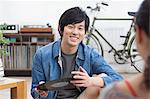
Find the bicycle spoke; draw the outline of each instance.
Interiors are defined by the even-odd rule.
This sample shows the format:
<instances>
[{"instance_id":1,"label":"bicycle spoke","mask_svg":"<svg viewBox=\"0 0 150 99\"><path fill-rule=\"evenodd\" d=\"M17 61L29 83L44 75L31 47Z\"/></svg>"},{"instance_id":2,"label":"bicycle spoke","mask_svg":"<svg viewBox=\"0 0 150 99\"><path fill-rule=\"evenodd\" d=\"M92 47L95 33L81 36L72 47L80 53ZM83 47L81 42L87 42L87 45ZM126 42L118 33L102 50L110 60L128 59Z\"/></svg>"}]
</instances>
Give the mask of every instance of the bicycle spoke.
<instances>
[{"instance_id":1,"label":"bicycle spoke","mask_svg":"<svg viewBox=\"0 0 150 99\"><path fill-rule=\"evenodd\" d=\"M93 34L88 34L83 41L83 43L84 43L89 46L95 49L103 56L103 51L102 46L97 37Z\"/></svg>"},{"instance_id":2,"label":"bicycle spoke","mask_svg":"<svg viewBox=\"0 0 150 99\"><path fill-rule=\"evenodd\" d=\"M137 71L142 72L144 67L144 62L142 58L138 52L136 46L135 42L135 38L133 37L130 42L129 49L130 49L129 56L130 54L131 65L134 66Z\"/></svg>"}]
</instances>

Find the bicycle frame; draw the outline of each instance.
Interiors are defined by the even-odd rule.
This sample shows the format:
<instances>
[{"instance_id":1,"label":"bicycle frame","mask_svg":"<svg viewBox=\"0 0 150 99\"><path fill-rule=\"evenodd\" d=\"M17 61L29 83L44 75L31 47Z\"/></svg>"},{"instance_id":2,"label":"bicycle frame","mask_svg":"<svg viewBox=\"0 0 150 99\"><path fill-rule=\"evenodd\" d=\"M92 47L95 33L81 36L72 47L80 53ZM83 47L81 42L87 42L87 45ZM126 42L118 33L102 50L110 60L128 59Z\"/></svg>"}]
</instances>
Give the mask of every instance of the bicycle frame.
<instances>
[{"instance_id":1,"label":"bicycle frame","mask_svg":"<svg viewBox=\"0 0 150 99\"><path fill-rule=\"evenodd\" d=\"M108 42L108 40L95 28L94 23L95 25L95 21L100 20L110 20L110 21L114 20L112 21L117 20L115 21L120 20L131 20L132 22L129 30L127 34L125 35L127 36L121 36L119 37L124 37L125 38L123 46L124 46L122 50L121 48L122 54L123 55L127 50L128 52L127 48L129 41L131 37L131 31L133 27L134 22L132 17L132 20L131 18L129 19L122 19L124 18L120 19L122 18L118 19L110 19L106 18L108 19L102 18L98 18L94 17L90 30L91 35L92 34L94 30L107 44L111 47L111 49L109 52L113 51L112 50L116 52L114 53L116 54L120 57L121 57L119 53L118 54L118 50L117 50L113 47L114 46L110 44L112 43ZM126 57L127 58L130 56Z\"/></svg>"},{"instance_id":2,"label":"bicycle frame","mask_svg":"<svg viewBox=\"0 0 150 99\"><path fill-rule=\"evenodd\" d=\"M134 23L134 16L137 13L133 12L128 12L128 15L133 17L133 18L123 19L124 18L116 19L110 19L100 18L94 17L92 23L91 28L90 26L90 30L85 38L85 44L89 45L94 48L98 50L99 53L103 56L104 56L104 52L103 47L100 41L100 38L96 37L99 36L100 36L102 40L110 46L111 50L107 52L109 52L109 53L113 51L114 56L114 60L119 64L124 64L128 62L128 59L130 59L131 65L132 66L138 71L140 72L142 71L141 64L143 63L142 59L138 53L137 49L135 45L135 35L132 35L132 31ZM125 39L122 45L123 45L123 48L118 50L119 49L117 49L109 42L108 41L98 30L99 29L96 29L94 25L95 25L95 21L97 21L98 20L110 20L108 21L116 20L114 21L121 20L131 20L132 22L128 31L126 35L127 36L121 36L119 37L125 38ZM87 8L91 10L92 11L96 11L94 12L98 11L99 13L101 6L106 5L104 6L108 6L107 2L106 4L102 2L100 6L97 2L96 7L87 6ZM97 34L98 35L94 35L96 34L92 32L96 32Z\"/></svg>"},{"instance_id":3,"label":"bicycle frame","mask_svg":"<svg viewBox=\"0 0 150 99\"><path fill-rule=\"evenodd\" d=\"M132 31L134 24L134 18L123 19L123 18L118 19L98 18L94 17L92 23L92 24L88 33L85 40L85 44L90 45L90 46L95 48L98 49L99 52L103 57L104 55L103 51L104 53L103 47L101 43L101 40L104 40L105 43L109 45L108 46L112 49L108 51L109 53L113 51L114 59L117 62L115 63L122 64L129 63L130 61L132 67L133 66L137 71L142 72L142 68L140 67L143 62L142 59L138 53L137 49L135 45L135 35L131 33L134 31ZM123 45L123 48L119 49L117 49L108 41L94 25L95 25L95 21L100 21L100 20L115 21L120 20L118 21L122 20L120 21L127 21L125 20L131 21L131 24L129 29L126 35L124 36L120 36L121 38L125 38L122 45ZM97 35L94 34L97 33Z\"/></svg>"}]
</instances>

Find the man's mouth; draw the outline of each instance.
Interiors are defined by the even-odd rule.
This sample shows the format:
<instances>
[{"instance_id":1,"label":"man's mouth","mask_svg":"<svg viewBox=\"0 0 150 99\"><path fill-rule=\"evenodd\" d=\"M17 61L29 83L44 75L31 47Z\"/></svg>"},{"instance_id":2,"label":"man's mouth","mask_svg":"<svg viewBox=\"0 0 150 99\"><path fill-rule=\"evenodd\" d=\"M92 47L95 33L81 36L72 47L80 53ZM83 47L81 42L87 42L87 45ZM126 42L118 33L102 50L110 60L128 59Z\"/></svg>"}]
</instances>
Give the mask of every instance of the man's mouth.
<instances>
[{"instance_id":1,"label":"man's mouth","mask_svg":"<svg viewBox=\"0 0 150 99\"><path fill-rule=\"evenodd\" d=\"M75 41L80 38L74 36L70 36L70 37L72 41Z\"/></svg>"}]
</instances>

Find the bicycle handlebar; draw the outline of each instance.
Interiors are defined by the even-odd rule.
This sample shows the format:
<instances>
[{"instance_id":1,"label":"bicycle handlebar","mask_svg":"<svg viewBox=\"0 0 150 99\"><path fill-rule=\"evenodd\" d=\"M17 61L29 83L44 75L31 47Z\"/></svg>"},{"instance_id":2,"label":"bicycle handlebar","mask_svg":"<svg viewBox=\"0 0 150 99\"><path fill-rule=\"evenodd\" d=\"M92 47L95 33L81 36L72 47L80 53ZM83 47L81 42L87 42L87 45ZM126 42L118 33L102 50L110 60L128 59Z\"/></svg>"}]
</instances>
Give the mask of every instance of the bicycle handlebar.
<instances>
[{"instance_id":1,"label":"bicycle handlebar","mask_svg":"<svg viewBox=\"0 0 150 99\"><path fill-rule=\"evenodd\" d=\"M136 17L134 16L136 16L136 12L128 12L128 15Z\"/></svg>"},{"instance_id":2,"label":"bicycle handlebar","mask_svg":"<svg viewBox=\"0 0 150 99\"><path fill-rule=\"evenodd\" d=\"M97 3L95 8L90 7L92 6L87 6L87 9L90 9L92 11L100 11L101 5L100 7L99 3ZM103 2L100 3L100 4L105 6L109 6L107 3Z\"/></svg>"},{"instance_id":3,"label":"bicycle handlebar","mask_svg":"<svg viewBox=\"0 0 150 99\"><path fill-rule=\"evenodd\" d=\"M101 4L106 6L110 6L106 3L102 2Z\"/></svg>"}]
</instances>

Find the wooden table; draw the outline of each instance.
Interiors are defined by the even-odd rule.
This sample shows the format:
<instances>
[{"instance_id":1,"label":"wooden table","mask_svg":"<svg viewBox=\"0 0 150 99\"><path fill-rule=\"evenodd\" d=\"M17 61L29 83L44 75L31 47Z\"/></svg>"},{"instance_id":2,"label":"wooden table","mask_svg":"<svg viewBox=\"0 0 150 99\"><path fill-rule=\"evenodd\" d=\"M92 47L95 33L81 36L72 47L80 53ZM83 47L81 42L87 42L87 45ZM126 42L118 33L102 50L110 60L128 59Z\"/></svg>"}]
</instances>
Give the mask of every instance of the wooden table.
<instances>
[{"instance_id":1,"label":"wooden table","mask_svg":"<svg viewBox=\"0 0 150 99\"><path fill-rule=\"evenodd\" d=\"M6 89L10 88L11 90L10 89L11 99L27 99L27 82L24 80L17 79L7 78L2 78L4 79L0 81L0 90Z\"/></svg>"}]
</instances>

